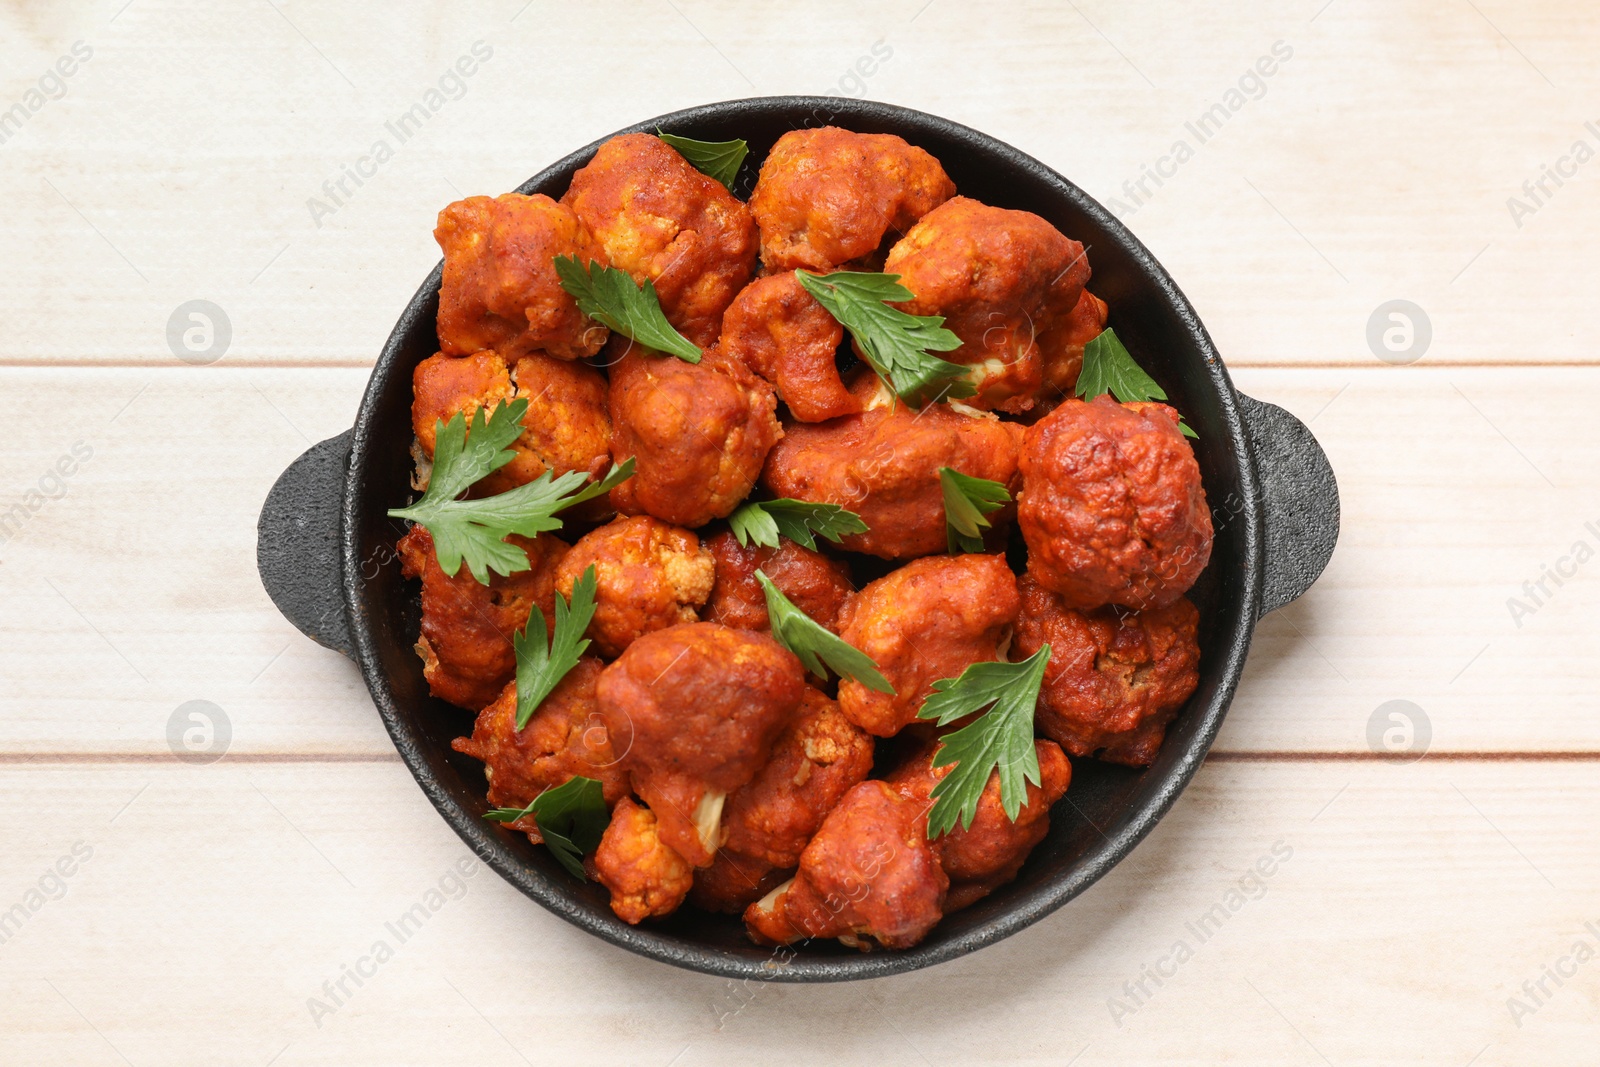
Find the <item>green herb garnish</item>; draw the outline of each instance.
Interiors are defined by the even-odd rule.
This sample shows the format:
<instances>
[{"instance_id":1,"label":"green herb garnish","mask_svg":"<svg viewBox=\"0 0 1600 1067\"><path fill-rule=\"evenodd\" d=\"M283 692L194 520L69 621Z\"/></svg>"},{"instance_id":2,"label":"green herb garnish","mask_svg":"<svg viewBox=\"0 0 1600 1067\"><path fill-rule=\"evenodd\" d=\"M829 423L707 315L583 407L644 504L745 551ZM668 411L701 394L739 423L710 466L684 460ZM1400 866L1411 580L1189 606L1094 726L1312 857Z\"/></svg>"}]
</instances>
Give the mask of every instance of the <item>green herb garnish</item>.
<instances>
[{"instance_id":1,"label":"green herb garnish","mask_svg":"<svg viewBox=\"0 0 1600 1067\"><path fill-rule=\"evenodd\" d=\"M816 550L815 533L834 543L839 543L843 535L867 532L868 527L859 515L838 505L785 498L765 501L747 501L730 515L728 521L731 529L741 546L748 547L752 542L761 547L778 548L780 535L811 550Z\"/></svg>"},{"instance_id":2,"label":"green herb garnish","mask_svg":"<svg viewBox=\"0 0 1600 1067\"><path fill-rule=\"evenodd\" d=\"M822 276L797 270L797 280L851 334L869 364L901 399L918 407L929 400L954 399L976 395L976 387L964 377L971 369L934 357L930 352L956 350L963 343L955 333L943 327L943 316L914 316L890 306L888 302L912 300L914 294L898 282L900 275L839 271Z\"/></svg>"},{"instance_id":3,"label":"green herb garnish","mask_svg":"<svg viewBox=\"0 0 1600 1067\"><path fill-rule=\"evenodd\" d=\"M1120 402L1167 401L1169 396L1137 363L1112 329L1107 328L1086 344L1075 391L1077 397L1087 400L1109 393ZM1180 418L1179 429L1186 436L1197 439L1199 435Z\"/></svg>"},{"instance_id":4,"label":"green herb garnish","mask_svg":"<svg viewBox=\"0 0 1600 1067\"><path fill-rule=\"evenodd\" d=\"M544 790L524 808L497 808L485 813L485 819L500 823L510 823L529 815L533 816L544 842L563 866L579 879L588 880L582 864L582 856L597 849L610 819L599 780L576 775L561 785Z\"/></svg>"},{"instance_id":5,"label":"green herb garnish","mask_svg":"<svg viewBox=\"0 0 1600 1067\"><path fill-rule=\"evenodd\" d=\"M595 612L596 568L591 564L574 583L569 603L559 592L555 593L553 638L547 632L543 614L537 604L532 606L526 627L515 635L517 712L516 730L523 730L537 709L576 664L592 642L584 635ZM532 637L536 624L538 637Z\"/></svg>"},{"instance_id":6,"label":"green herb garnish","mask_svg":"<svg viewBox=\"0 0 1600 1067\"><path fill-rule=\"evenodd\" d=\"M875 691L894 694L894 688L879 671L872 658L850 645L806 615L787 598L759 568L755 574L764 591L772 636L797 656L811 673L826 681L829 667L841 677L850 678Z\"/></svg>"},{"instance_id":7,"label":"green herb garnish","mask_svg":"<svg viewBox=\"0 0 1600 1067\"><path fill-rule=\"evenodd\" d=\"M676 150L695 168L731 190L740 167L749 150L748 143L742 139L718 142L707 142L665 133L658 129L658 138Z\"/></svg>"},{"instance_id":8,"label":"green herb garnish","mask_svg":"<svg viewBox=\"0 0 1600 1067\"><path fill-rule=\"evenodd\" d=\"M987 707L988 711L968 725L943 736L933 759L933 767L956 765L930 792L935 801L929 813L927 837L931 840L953 829L959 821L963 829L969 829L992 771L999 769L1002 808L1009 819L1015 821L1026 799L1026 784L1041 785L1033 728L1035 709L1051 650L1049 644L1021 663L986 662L969 665L958 678L938 680L917 716L942 726Z\"/></svg>"},{"instance_id":9,"label":"green herb garnish","mask_svg":"<svg viewBox=\"0 0 1600 1067\"><path fill-rule=\"evenodd\" d=\"M942 467L939 471L946 517L948 547L952 554L962 551L977 553L985 551L982 532L992 526L987 516L1010 502L1011 498L1005 486L998 482L966 475L948 467Z\"/></svg>"},{"instance_id":10,"label":"green herb garnish","mask_svg":"<svg viewBox=\"0 0 1600 1067\"><path fill-rule=\"evenodd\" d=\"M676 330L665 317L652 281L647 278L641 288L627 271L590 261L587 268L574 257L555 256L554 263L562 288L575 299L583 314L651 349L674 355L688 363L697 364L701 358L701 350Z\"/></svg>"},{"instance_id":11,"label":"green herb garnish","mask_svg":"<svg viewBox=\"0 0 1600 1067\"><path fill-rule=\"evenodd\" d=\"M429 529L441 570L454 577L464 560L479 583L489 584L491 571L505 576L530 569L525 550L504 540L510 533L530 537L562 527L555 513L605 493L632 475L633 459L613 468L601 482L590 483L586 472L572 471L557 477L549 469L535 480L496 496L470 500L456 499L481 478L509 462L515 454L505 448L522 433L521 419L529 402L519 399L498 405L486 419L483 407L473 413L470 434L465 416L458 411L448 422L436 421L434 458L429 484L421 500L406 508L388 510L387 515L410 520Z\"/></svg>"}]
</instances>

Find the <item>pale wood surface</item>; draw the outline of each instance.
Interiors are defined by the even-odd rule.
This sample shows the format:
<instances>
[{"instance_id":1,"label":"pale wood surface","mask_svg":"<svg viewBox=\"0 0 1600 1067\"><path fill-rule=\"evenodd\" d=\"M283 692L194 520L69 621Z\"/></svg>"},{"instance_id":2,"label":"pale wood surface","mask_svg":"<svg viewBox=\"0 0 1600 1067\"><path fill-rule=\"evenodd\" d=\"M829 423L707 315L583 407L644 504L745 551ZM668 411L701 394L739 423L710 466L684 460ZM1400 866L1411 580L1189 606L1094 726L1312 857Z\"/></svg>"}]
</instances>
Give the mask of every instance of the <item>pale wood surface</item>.
<instances>
[{"instance_id":1,"label":"pale wood surface","mask_svg":"<svg viewBox=\"0 0 1600 1067\"><path fill-rule=\"evenodd\" d=\"M1506 603L1583 541L1600 551L1600 375L1590 251L1600 238L1594 160L1516 225L1506 202L1581 139L1600 150L1600 16L1573 0L1195 5L1131 3L741 5L729 2L328 4L104 0L0 7L0 112L81 39L94 54L0 151L0 321L1 512L80 442L93 452L0 554L0 913L81 839L94 854L0 951L0 1061L32 1064L907 1063L1591 1064L1600 1032L1600 963L1586 964L1531 1015L1514 1019L1506 1001L1600 925L1593 813L1600 794L1596 562L1590 560L1517 623ZM305 1003L466 853L398 764L354 667L299 636L272 608L253 575L255 515L271 480L307 445L348 427L376 349L438 252L429 235L436 209L459 194L500 191L616 125L712 99L839 88L967 121L1040 157L1119 210L1194 299L1242 389L1310 421L1339 474L1345 518L1338 554L1310 596L1265 620L1212 761L1148 842L1083 899L1011 941L928 973L850 987L746 990L623 955L546 915L484 869L338 1013L315 1025ZM305 205L478 40L494 54L428 125L318 227ZM1116 1025L1107 1004L1278 840L1295 855L1150 1001ZM1134 204L1126 188L1279 42L1294 52L1173 177ZM196 297L224 307L234 338L219 364L188 367L167 349L167 316ZM200 768L170 758L167 717L194 698L218 704L234 730L227 758ZM1434 338L1420 363L1393 368L1368 349L1368 316L1391 298L1423 306ZM1390 699L1421 706L1433 736L1421 763L1379 762L1367 743L1368 717ZM893 53L858 86L841 78L876 45Z\"/></svg>"}]
</instances>

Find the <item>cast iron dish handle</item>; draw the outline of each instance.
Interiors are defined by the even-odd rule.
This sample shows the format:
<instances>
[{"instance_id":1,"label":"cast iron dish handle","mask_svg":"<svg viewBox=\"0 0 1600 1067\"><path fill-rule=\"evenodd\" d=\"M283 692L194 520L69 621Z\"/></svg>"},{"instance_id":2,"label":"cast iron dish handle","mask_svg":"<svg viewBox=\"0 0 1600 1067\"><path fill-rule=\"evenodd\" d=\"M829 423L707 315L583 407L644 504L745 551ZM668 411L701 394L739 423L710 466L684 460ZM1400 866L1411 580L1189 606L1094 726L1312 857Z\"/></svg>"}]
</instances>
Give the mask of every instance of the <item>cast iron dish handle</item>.
<instances>
[{"instance_id":1,"label":"cast iron dish handle","mask_svg":"<svg viewBox=\"0 0 1600 1067\"><path fill-rule=\"evenodd\" d=\"M339 522L352 430L314 445L284 471L267 497L258 525L258 570L272 601L290 622L318 643L354 658L342 594ZM1304 594L1322 573L1337 541L1340 517L1337 486L1331 466L1309 429L1284 409L1239 394L1238 398L1263 491L1266 538L1265 573L1259 615L1274 611Z\"/></svg>"},{"instance_id":2,"label":"cast iron dish handle","mask_svg":"<svg viewBox=\"0 0 1600 1067\"><path fill-rule=\"evenodd\" d=\"M279 477L266 499L258 523L257 567L265 590L281 613L302 632L324 646L354 658L343 593L339 530L352 430L315 444L294 461Z\"/></svg>"},{"instance_id":3,"label":"cast iron dish handle","mask_svg":"<svg viewBox=\"0 0 1600 1067\"><path fill-rule=\"evenodd\" d=\"M1236 393L1246 426L1249 448L1261 483L1265 537L1264 572L1258 618L1282 607L1303 595L1321 575L1333 552L1339 534L1340 510L1336 478L1325 454L1307 426L1283 408Z\"/></svg>"}]
</instances>

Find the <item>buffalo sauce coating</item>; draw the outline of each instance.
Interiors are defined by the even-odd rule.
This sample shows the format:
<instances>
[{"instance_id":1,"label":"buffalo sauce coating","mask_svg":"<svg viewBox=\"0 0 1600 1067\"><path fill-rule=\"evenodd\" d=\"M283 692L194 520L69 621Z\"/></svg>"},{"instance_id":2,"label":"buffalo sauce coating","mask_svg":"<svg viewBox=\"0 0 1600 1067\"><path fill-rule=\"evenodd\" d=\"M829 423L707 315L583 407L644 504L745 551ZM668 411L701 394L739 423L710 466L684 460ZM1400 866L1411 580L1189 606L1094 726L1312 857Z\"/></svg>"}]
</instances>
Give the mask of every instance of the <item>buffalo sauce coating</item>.
<instances>
[{"instance_id":1,"label":"buffalo sauce coating","mask_svg":"<svg viewBox=\"0 0 1600 1067\"><path fill-rule=\"evenodd\" d=\"M716 582L703 614L705 620L741 629L766 630L770 625L764 591L755 574L760 569L797 608L824 628L837 632L839 612L854 589L847 565L780 536L778 548L754 545L742 546L730 531L722 531L704 542L715 561Z\"/></svg>"},{"instance_id":2,"label":"buffalo sauce coating","mask_svg":"<svg viewBox=\"0 0 1600 1067\"><path fill-rule=\"evenodd\" d=\"M1213 530L1197 461L1171 406L1151 403L1120 404L1107 395L1089 401L1067 400L1028 430L1020 462L1024 486L1018 502L1018 521L1028 549L1028 572L1043 586L1060 595L1067 606L1091 609L1110 603L1136 609L1165 606L1186 593L1209 561Z\"/></svg>"},{"instance_id":3,"label":"buffalo sauce coating","mask_svg":"<svg viewBox=\"0 0 1600 1067\"><path fill-rule=\"evenodd\" d=\"M749 208L715 180L697 171L678 152L649 134L625 134L605 142L587 165L575 174L563 201L591 233L606 263L629 272L637 283L652 282L667 320L689 340L703 347L715 341L724 311L755 270L759 239Z\"/></svg>"},{"instance_id":4,"label":"buffalo sauce coating","mask_svg":"<svg viewBox=\"0 0 1600 1067\"><path fill-rule=\"evenodd\" d=\"M422 617L418 651L424 661L424 675L434 696L476 712L495 699L514 676L516 663L513 635L526 626L531 610L537 606L548 626L553 626L556 569L569 547L549 533L530 539L511 534L509 541L526 551L531 568L508 576L491 573L488 586L477 582L464 561L453 577L444 573L438 563L432 538L424 526L414 526L396 545L405 576L422 580Z\"/></svg>"},{"instance_id":5,"label":"buffalo sauce coating","mask_svg":"<svg viewBox=\"0 0 1600 1067\"><path fill-rule=\"evenodd\" d=\"M841 616L840 637L872 658L895 692L882 693L850 678L840 682L840 708L849 720L876 736L889 737L916 721L917 713L937 680L958 677L970 664L1005 659L1003 645L1008 640L1020 606L1015 578L1003 556L966 554L918 559L867 585L848 601Z\"/></svg>"},{"instance_id":6,"label":"buffalo sauce coating","mask_svg":"<svg viewBox=\"0 0 1600 1067\"><path fill-rule=\"evenodd\" d=\"M647 516L620 517L582 537L565 556L555 574L556 590L570 600L575 582L592 566L595 570L595 612L587 632L600 654L613 659L641 635L695 619L711 592L715 578L714 561L694 533Z\"/></svg>"},{"instance_id":7,"label":"buffalo sauce coating","mask_svg":"<svg viewBox=\"0 0 1600 1067\"><path fill-rule=\"evenodd\" d=\"M453 740L453 749L484 762L490 806L524 808L546 790L560 786L577 775L600 781L607 804L612 806L628 792L627 776L618 766L605 725L596 708L595 687L603 666L596 657L584 656L537 708L524 729L516 730L517 698L516 682L509 682L498 698L479 713L471 736ZM530 815L506 825L527 832L536 841L540 840L535 819Z\"/></svg>"},{"instance_id":8,"label":"buffalo sauce coating","mask_svg":"<svg viewBox=\"0 0 1600 1067\"><path fill-rule=\"evenodd\" d=\"M1023 659L1048 643L1053 651L1043 681L1036 717L1037 728L1075 756L1099 755L1103 760L1135 766L1149 765L1157 754L1169 722L1198 685L1198 611L1186 597L1142 612L1121 611L1108 606L1086 612L1072 609L1028 575L1019 580L1022 602L1012 655Z\"/></svg>"},{"instance_id":9,"label":"buffalo sauce coating","mask_svg":"<svg viewBox=\"0 0 1600 1067\"><path fill-rule=\"evenodd\" d=\"M889 559L907 559L946 551L947 537L940 469L945 466L970 476L999 482L1014 492L1019 485L1017 461L1025 430L1020 424L959 413L945 404L933 404L919 411L897 404L818 424L791 423L767 459L761 480L777 496L836 504L858 513L869 528L865 533L844 535L843 548ZM989 517L997 528L1007 520L1007 511Z\"/></svg>"},{"instance_id":10,"label":"buffalo sauce coating","mask_svg":"<svg viewBox=\"0 0 1600 1067\"><path fill-rule=\"evenodd\" d=\"M608 332L581 313L575 301L562 287L553 261L556 256L572 256L586 263L598 255L590 234L573 211L545 196L510 193L498 197L476 196L449 205L439 214L435 237L445 255L437 330L441 348L446 354L466 356L490 348L512 358L539 349L567 360L594 355L605 341Z\"/></svg>"}]
</instances>

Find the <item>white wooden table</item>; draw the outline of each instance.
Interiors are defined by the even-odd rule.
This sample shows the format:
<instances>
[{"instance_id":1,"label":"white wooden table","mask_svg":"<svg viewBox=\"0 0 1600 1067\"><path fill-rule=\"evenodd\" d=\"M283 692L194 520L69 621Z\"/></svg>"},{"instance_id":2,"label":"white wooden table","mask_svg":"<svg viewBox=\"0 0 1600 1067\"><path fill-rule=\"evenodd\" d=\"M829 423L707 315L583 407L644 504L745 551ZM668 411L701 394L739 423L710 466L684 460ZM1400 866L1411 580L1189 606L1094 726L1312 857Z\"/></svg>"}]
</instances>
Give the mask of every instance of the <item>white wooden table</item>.
<instances>
[{"instance_id":1,"label":"white wooden table","mask_svg":"<svg viewBox=\"0 0 1600 1067\"><path fill-rule=\"evenodd\" d=\"M1216 15L1175 3L962 4L952 0L752 5L723 0L333 4L297 0L36 2L0 7L0 126L0 427L0 629L0 1061L9 1064L933 1064L1594 1064L1600 1039L1600 714L1600 492L1600 308L1592 263L1600 240L1600 161L1578 160L1600 148L1600 13L1582 0L1245 0ZM1243 390L1297 412L1322 440L1341 480L1345 521L1338 553L1313 593L1262 622L1241 690L1212 757L1171 815L1110 877L1037 927L968 959L897 979L836 987L744 987L630 957L550 917L484 869L452 877L466 852L399 764L352 664L302 638L274 611L254 576L254 521L272 479L306 446L348 427L371 362L405 300L439 256L429 234L436 209L461 194L504 191L572 148L638 118L718 98L831 89L906 104L975 125L1040 157L1119 210L1192 296ZM182 362L168 341L168 318L192 299L222 308L232 336L215 362ZM380 166L361 157L475 45L491 53ZM1423 308L1432 342L1414 363L1368 344L1368 319L1392 299ZM451 894L422 930L361 981L346 978L394 918L442 884ZM212 703L225 758L205 765L175 758L168 726L189 700ZM1188 930L1273 848L1288 855L1203 945ZM1412 762L1386 757L1368 722L1391 700L1413 703ZM342 979L336 1011L307 1006Z\"/></svg>"}]
</instances>

